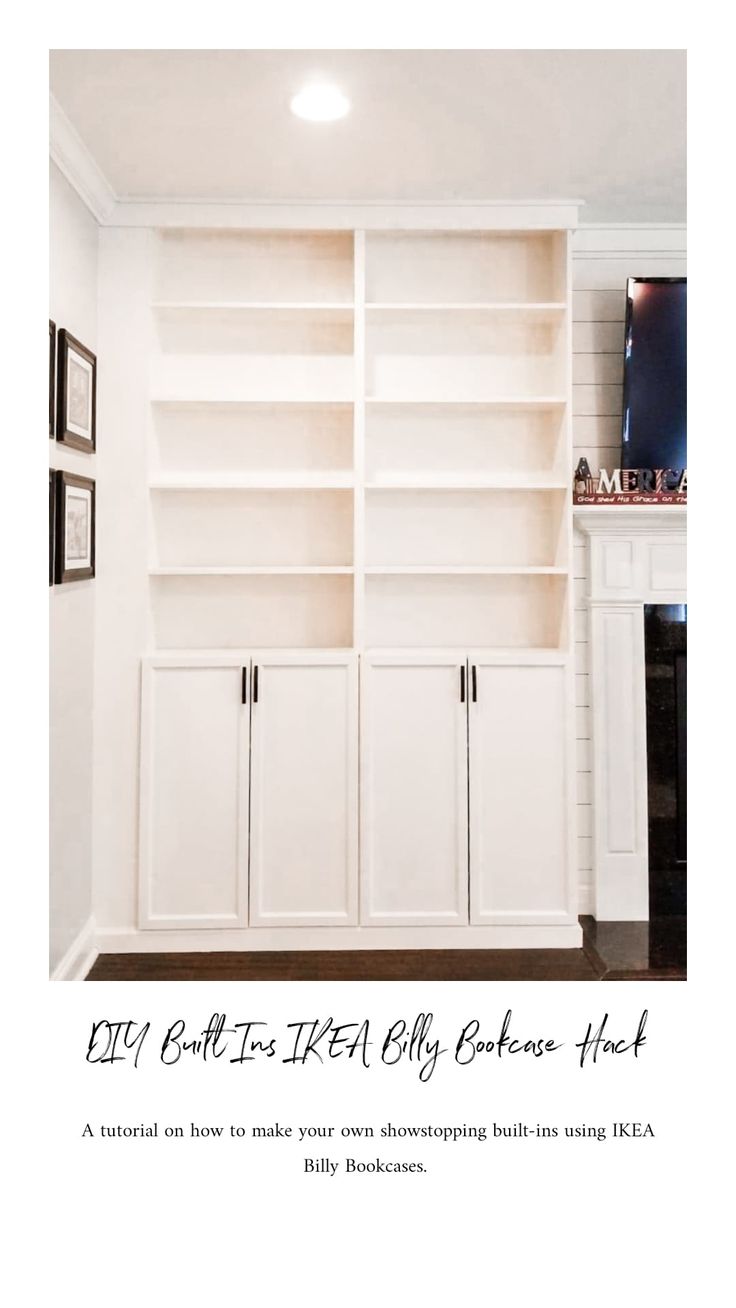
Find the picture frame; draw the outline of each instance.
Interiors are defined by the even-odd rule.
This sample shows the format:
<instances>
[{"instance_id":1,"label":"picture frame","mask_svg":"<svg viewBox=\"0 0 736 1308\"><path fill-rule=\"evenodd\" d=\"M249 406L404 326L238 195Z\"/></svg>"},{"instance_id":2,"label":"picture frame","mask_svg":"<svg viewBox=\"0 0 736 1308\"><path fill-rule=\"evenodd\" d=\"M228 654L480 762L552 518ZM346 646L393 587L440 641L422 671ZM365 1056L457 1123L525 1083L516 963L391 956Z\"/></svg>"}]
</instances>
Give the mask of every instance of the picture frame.
<instances>
[{"instance_id":1,"label":"picture frame","mask_svg":"<svg viewBox=\"0 0 736 1308\"><path fill-rule=\"evenodd\" d=\"M95 576L95 480L60 470L56 472L55 535L55 584L91 579Z\"/></svg>"},{"instance_id":2,"label":"picture frame","mask_svg":"<svg viewBox=\"0 0 736 1308\"><path fill-rule=\"evenodd\" d=\"M64 328L57 333L57 360L56 437L59 442L85 452L94 452L96 445L96 385L97 363L96 356Z\"/></svg>"},{"instance_id":3,"label":"picture frame","mask_svg":"<svg viewBox=\"0 0 736 1308\"><path fill-rule=\"evenodd\" d=\"M49 468L49 586L54 585L55 557L55 537L56 515L56 473L53 468Z\"/></svg>"},{"instance_id":4,"label":"picture frame","mask_svg":"<svg viewBox=\"0 0 736 1308\"><path fill-rule=\"evenodd\" d=\"M55 385L56 381L56 324L49 318L49 438L54 439L55 429L56 395Z\"/></svg>"}]
</instances>

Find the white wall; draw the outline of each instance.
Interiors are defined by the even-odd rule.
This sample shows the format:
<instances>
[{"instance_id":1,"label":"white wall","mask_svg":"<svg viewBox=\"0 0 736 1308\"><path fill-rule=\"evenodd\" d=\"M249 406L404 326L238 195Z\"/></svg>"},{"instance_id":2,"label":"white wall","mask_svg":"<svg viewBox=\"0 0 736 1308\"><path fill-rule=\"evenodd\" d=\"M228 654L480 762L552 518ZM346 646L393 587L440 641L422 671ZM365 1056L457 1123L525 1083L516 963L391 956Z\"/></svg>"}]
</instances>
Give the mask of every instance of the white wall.
<instances>
[{"instance_id":1,"label":"white wall","mask_svg":"<svg viewBox=\"0 0 736 1308\"><path fill-rule=\"evenodd\" d=\"M588 227L576 232L573 247L573 425L574 463L584 454L594 475L600 466L617 467L620 460L625 299L626 278L630 276L682 276L686 274L686 229L682 225L657 227L626 225L614 227ZM589 912L592 901L593 769L586 604L588 553L584 536L575 533L576 719L578 767L578 861L582 912Z\"/></svg>"},{"instance_id":2,"label":"white wall","mask_svg":"<svg viewBox=\"0 0 736 1308\"><path fill-rule=\"evenodd\" d=\"M50 587L50 732L51 784L50 807L50 967L53 972L88 922L92 911L92 823L94 658L95 606L99 582L88 580ZM96 221L53 163L50 169L50 317L96 352L97 344L97 282L98 230ZM49 440L49 466L95 477L96 456L77 452Z\"/></svg>"}]
</instances>

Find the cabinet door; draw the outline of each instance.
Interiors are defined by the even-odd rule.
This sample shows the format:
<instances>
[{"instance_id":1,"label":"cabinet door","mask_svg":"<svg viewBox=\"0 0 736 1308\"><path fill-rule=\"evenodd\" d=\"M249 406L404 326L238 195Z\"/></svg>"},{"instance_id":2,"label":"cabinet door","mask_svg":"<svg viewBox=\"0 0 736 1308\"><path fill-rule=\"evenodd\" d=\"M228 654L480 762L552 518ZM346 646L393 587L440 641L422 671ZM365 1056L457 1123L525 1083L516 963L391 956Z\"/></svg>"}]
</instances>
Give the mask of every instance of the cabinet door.
<instances>
[{"instance_id":1,"label":"cabinet door","mask_svg":"<svg viewBox=\"0 0 736 1308\"><path fill-rule=\"evenodd\" d=\"M507 665L470 658L469 723L471 922L477 924L562 923L569 920L571 861L569 845L569 747L567 737L567 668L560 665Z\"/></svg>"},{"instance_id":2,"label":"cabinet door","mask_svg":"<svg viewBox=\"0 0 736 1308\"><path fill-rule=\"evenodd\" d=\"M352 925L357 921L358 737L357 656L348 653L257 654L253 656L251 783L250 921L252 925Z\"/></svg>"},{"instance_id":3,"label":"cabinet door","mask_svg":"<svg viewBox=\"0 0 736 1308\"><path fill-rule=\"evenodd\" d=\"M362 922L377 925L426 924L465 924L468 916L467 747L466 663L454 653L395 657L375 656L363 659L361 691L362 751L361 785L362 795Z\"/></svg>"},{"instance_id":4,"label":"cabinet door","mask_svg":"<svg viewBox=\"0 0 736 1308\"><path fill-rule=\"evenodd\" d=\"M143 664L141 755L140 876L140 927L231 927L247 924L249 752L249 705L243 705L243 660L237 656L227 663L196 656L182 656L177 659L152 658Z\"/></svg>"}]
</instances>

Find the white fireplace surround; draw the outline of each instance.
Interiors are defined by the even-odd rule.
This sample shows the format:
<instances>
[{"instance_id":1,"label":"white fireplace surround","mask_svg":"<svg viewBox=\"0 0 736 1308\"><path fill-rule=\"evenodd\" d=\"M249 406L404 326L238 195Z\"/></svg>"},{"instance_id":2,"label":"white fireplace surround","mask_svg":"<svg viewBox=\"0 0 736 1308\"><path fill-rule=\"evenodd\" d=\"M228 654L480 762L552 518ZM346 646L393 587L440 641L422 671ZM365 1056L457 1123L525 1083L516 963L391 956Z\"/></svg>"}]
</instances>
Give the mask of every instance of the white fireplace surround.
<instances>
[{"instance_id":1,"label":"white fireplace surround","mask_svg":"<svg viewBox=\"0 0 736 1308\"><path fill-rule=\"evenodd\" d=\"M594 794L593 869L594 916L600 921L648 920L648 826L644 619L644 604L678 604L686 601L686 508L677 506L602 507L575 510L575 526L588 537L590 551L588 617L591 669Z\"/></svg>"}]
</instances>

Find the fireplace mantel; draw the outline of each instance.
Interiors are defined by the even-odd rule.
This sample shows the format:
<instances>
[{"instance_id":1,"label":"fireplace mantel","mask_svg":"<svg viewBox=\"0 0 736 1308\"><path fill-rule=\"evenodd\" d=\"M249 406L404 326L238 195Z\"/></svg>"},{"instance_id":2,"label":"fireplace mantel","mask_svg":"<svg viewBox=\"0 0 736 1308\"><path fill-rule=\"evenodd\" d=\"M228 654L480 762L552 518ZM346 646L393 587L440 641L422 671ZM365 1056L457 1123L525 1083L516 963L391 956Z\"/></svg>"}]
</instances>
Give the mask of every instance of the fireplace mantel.
<instances>
[{"instance_id":1,"label":"fireplace mantel","mask_svg":"<svg viewBox=\"0 0 736 1308\"><path fill-rule=\"evenodd\" d=\"M575 509L574 525L589 538L590 560L587 606L590 654L594 801L593 868L594 883L594 913L599 921L649 919L648 826L644 625L644 604L674 604L686 601L686 506L667 506L607 506Z\"/></svg>"},{"instance_id":2,"label":"fireplace mantel","mask_svg":"<svg viewBox=\"0 0 736 1308\"><path fill-rule=\"evenodd\" d=\"M640 534L652 531L659 532L663 528L684 531L686 526L687 508L683 505L646 505L627 507L620 505L603 505L596 507L575 507L574 512L575 525L589 534L614 531L620 534Z\"/></svg>"}]
</instances>

